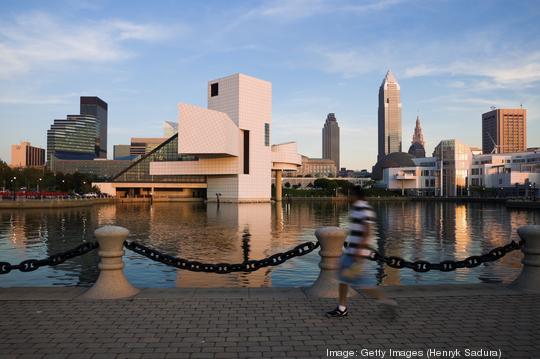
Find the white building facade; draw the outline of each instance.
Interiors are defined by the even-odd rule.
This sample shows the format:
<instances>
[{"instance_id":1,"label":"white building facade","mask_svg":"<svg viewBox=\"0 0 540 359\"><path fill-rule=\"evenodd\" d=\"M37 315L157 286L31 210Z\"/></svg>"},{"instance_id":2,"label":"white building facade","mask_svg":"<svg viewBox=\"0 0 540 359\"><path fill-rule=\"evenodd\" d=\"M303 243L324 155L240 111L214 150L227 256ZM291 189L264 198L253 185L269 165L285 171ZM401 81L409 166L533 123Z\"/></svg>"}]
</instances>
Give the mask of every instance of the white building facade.
<instances>
[{"instance_id":1,"label":"white building facade","mask_svg":"<svg viewBox=\"0 0 540 359\"><path fill-rule=\"evenodd\" d=\"M384 168L382 184L386 189L399 190L404 194L447 196L468 196L473 190L497 189L500 194L510 195L537 190L540 185L540 151L499 154L474 154L470 147L457 140L443 140L436 147L432 157L414 159L415 166L390 168Z\"/></svg>"},{"instance_id":2,"label":"white building facade","mask_svg":"<svg viewBox=\"0 0 540 359\"><path fill-rule=\"evenodd\" d=\"M177 157L150 161L148 177L156 183L177 178L184 180L190 176L198 176L197 179L204 178L207 200L229 202L269 202L271 198L271 186L272 170L295 169L302 163L294 142L270 147L270 133L272 118L272 86L269 82L242 74L235 74L208 82L208 108L182 103L178 105L179 112L177 142ZM179 188L188 187L188 183L178 183L174 185Z\"/></svg>"}]
</instances>

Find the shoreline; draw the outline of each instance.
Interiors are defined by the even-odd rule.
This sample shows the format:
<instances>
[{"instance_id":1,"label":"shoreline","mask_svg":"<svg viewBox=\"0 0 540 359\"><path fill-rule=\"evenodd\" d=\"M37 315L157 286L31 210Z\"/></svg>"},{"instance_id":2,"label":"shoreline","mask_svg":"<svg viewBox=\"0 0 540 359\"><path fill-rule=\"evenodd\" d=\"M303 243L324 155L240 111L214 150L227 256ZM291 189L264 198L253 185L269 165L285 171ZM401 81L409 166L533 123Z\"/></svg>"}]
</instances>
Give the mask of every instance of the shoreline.
<instances>
[{"instance_id":1,"label":"shoreline","mask_svg":"<svg viewBox=\"0 0 540 359\"><path fill-rule=\"evenodd\" d=\"M11 200L4 200L0 201L0 209L48 209L71 208L90 206L98 204L141 204L164 203L185 203L204 202L203 198L99 198L91 198L89 199L53 199L31 200L25 199L13 201ZM367 197L368 202L435 202L458 203L497 203L502 204L509 209L540 209L540 201L517 200L502 198L453 197L397 197L390 196L386 197ZM297 201L303 202L316 201L347 202L348 198L344 196L337 197L290 197L291 203ZM281 203L287 203L284 198Z\"/></svg>"}]
</instances>

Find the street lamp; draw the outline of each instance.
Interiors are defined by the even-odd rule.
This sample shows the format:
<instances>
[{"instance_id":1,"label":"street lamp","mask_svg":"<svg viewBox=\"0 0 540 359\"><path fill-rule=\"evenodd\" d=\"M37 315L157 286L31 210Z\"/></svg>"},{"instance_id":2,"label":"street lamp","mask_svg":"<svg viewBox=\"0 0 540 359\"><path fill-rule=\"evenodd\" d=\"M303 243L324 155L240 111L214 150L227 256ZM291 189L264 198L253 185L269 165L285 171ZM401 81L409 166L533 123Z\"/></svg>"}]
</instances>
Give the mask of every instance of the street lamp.
<instances>
[{"instance_id":1,"label":"street lamp","mask_svg":"<svg viewBox=\"0 0 540 359\"><path fill-rule=\"evenodd\" d=\"M16 189L15 191L16 181L17 177L15 176L14 176L11 181L12 182L13 198L15 201L16 199Z\"/></svg>"},{"instance_id":2,"label":"street lamp","mask_svg":"<svg viewBox=\"0 0 540 359\"><path fill-rule=\"evenodd\" d=\"M40 192L40 183L42 180L42 178L38 178L37 187L37 192Z\"/></svg>"}]
</instances>

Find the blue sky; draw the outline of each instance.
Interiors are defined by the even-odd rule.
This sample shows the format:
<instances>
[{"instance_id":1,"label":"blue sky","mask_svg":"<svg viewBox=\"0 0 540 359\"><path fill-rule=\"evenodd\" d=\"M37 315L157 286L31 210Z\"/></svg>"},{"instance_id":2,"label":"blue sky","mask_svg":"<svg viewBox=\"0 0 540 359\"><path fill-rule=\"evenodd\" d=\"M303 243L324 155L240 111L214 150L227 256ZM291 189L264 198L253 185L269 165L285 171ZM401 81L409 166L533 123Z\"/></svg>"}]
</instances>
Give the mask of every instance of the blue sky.
<instances>
[{"instance_id":1,"label":"blue sky","mask_svg":"<svg viewBox=\"0 0 540 359\"><path fill-rule=\"evenodd\" d=\"M321 130L328 112L335 112L341 129L341 165L355 169L370 168L376 159L377 143L377 100L378 88L388 68L393 70L401 86L404 150L409 146L416 116L420 115L429 154L441 139L457 138L472 146L481 146L481 114L491 107L523 107L528 109L528 147L540 145L540 3L536 1L480 1L406 0L326 1L310 0L272 1L17 1L3 0L0 5L0 159L10 161L10 144L25 140L46 148L46 131L54 119L78 112L80 95L97 95L109 104L109 154L112 158L112 144L129 143L130 137L161 136L163 120L177 120L177 104L182 101L206 107L206 82L238 71L273 82L273 110L272 143L297 141L301 153L314 157L321 157Z\"/></svg>"}]
</instances>

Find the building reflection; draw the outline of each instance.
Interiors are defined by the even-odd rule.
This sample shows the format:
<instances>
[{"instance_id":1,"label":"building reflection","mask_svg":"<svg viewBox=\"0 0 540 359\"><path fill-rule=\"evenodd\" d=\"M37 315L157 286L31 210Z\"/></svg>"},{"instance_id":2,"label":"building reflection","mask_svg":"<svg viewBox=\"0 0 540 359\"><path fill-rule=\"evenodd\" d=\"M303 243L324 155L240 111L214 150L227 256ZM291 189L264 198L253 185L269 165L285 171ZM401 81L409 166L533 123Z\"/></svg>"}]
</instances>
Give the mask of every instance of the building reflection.
<instances>
[{"instance_id":1,"label":"building reflection","mask_svg":"<svg viewBox=\"0 0 540 359\"><path fill-rule=\"evenodd\" d=\"M279 222L278 213L272 211L272 203L223 203L219 205L215 203L207 203L206 219L211 228L219 228L220 235L209 235L203 243L182 243L181 253L185 253L184 258L197 252L205 251L204 261L212 263L242 263L246 258L252 259L262 259L272 254L273 247L272 242L272 221ZM218 274L177 270L176 281L176 287L264 287L271 286L271 278L269 274L269 268L264 268L250 273L240 273ZM201 262L201 257L191 257ZM243 237L244 233L249 233L249 237Z\"/></svg>"},{"instance_id":2,"label":"building reflection","mask_svg":"<svg viewBox=\"0 0 540 359\"><path fill-rule=\"evenodd\" d=\"M41 258L71 249L84 241L95 241L93 233L97 227L108 224L123 226L130 230L130 240L135 240L165 253L207 263L241 263L246 255L251 259L262 259L275 253L285 251L305 241L313 241L315 229L325 226L339 226L346 229L350 207L346 202L294 201L289 204L241 204L221 203L219 209L216 204L188 203L122 204L66 209L36 210L0 210L0 260L15 263L31 258ZM450 259L462 259L468 256L482 254L511 240L519 240L516 229L523 225L540 223L539 211L508 210L499 204L479 203L460 204L440 202L398 202L374 201L372 204L377 213L377 226L372 245L385 255L399 256L411 260L425 259L434 262ZM138 287L165 286L198 287L204 286L223 287L252 287L290 284L309 285L311 278L317 277L319 258L316 252L304 257L296 258L278 267L265 268L255 272L223 275L178 271L126 250L125 260L127 277ZM517 251L507 255L495 264L449 273L415 273L408 269L398 270L376 263L370 263L368 274L378 284L391 285L436 282L511 280L520 267L521 253ZM0 286L41 285L91 285L98 277L97 250L83 256L74 258L56 267L46 267L30 273L13 272L0 278ZM247 247L241 234L247 229L251 235Z\"/></svg>"}]
</instances>

